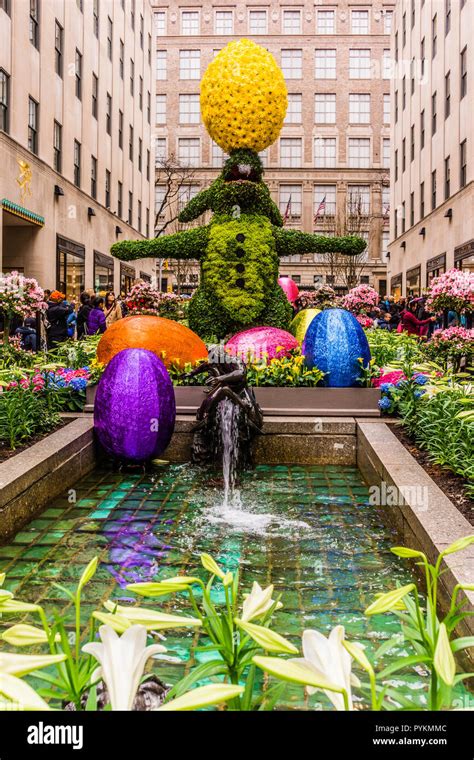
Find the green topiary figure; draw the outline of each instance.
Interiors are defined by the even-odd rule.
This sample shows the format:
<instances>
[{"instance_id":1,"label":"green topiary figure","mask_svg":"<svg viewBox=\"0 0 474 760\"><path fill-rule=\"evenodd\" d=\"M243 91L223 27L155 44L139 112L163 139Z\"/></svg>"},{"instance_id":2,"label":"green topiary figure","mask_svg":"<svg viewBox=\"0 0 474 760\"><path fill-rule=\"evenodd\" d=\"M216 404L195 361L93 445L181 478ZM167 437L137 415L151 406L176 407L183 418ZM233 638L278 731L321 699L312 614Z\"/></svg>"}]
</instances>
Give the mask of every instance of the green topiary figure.
<instances>
[{"instance_id":1,"label":"green topiary figure","mask_svg":"<svg viewBox=\"0 0 474 760\"><path fill-rule=\"evenodd\" d=\"M231 44L218 54L205 73L201 88L201 103L204 120L209 133L230 155L217 179L188 203L179 216L179 222L191 222L210 209L214 213L209 225L145 241L125 241L112 246L111 251L118 259L127 260L148 257L201 260L201 282L189 305L189 327L202 337L215 336L219 339L252 326L267 325L288 329L292 316L292 309L278 283L279 257L295 254L336 251L349 255L359 254L366 248L366 241L356 237L333 238L284 229L282 217L263 180L263 167L257 152L273 142L280 129L286 110L286 91L282 74L269 52L244 40ZM252 104L262 98L262 84L269 88L265 106L252 110ZM228 115L218 105L223 102L227 103Z\"/></svg>"}]
</instances>

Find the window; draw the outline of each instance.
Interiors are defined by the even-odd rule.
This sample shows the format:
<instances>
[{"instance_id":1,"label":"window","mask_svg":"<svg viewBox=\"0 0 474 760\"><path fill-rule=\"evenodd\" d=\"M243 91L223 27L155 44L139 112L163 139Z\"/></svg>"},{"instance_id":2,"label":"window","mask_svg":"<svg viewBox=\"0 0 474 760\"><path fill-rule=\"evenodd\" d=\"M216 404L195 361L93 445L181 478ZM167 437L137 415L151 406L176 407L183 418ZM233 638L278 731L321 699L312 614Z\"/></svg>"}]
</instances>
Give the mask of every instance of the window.
<instances>
[{"instance_id":1,"label":"window","mask_svg":"<svg viewBox=\"0 0 474 760\"><path fill-rule=\"evenodd\" d=\"M315 94L315 123L324 124L336 124L336 94Z\"/></svg>"},{"instance_id":2,"label":"window","mask_svg":"<svg viewBox=\"0 0 474 760\"><path fill-rule=\"evenodd\" d=\"M143 78L141 75L139 78L139 109L143 111Z\"/></svg>"},{"instance_id":3,"label":"window","mask_svg":"<svg viewBox=\"0 0 474 760\"><path fill-rule=\"evenodd\" d=\"M317 34L335 34L335 10L317 10Z\"/></svg>"},{"instance_id":4,"label":"window","mask_svg":"<svg viewBox=\"0 0 474 760\"><path fill-rule=\"evenodd\" d=\"M403 77L402 84L402 110L405 110L407 101L406 98L406 77Z\"/></svg>"},{"instance_id":5,"label":"window","mask_svg":"<svg viewBox=\"0 0 474 760\"><path fill-rule=\"evenodd\" d=\"M123 40L119 40L119 71L120 77L123 81L124 77L124 44Z\"/></svg>"},{"instance_id":6,"label":"window","mask_svg":"<svg viewBox=\"0 0 474 760\"><path fill-rule=\"evenodd\" d=\"M461 53L461 58L460 75L461 79L460 92L460 96L462 100L467 94L467 59L467 45Z\"/></svg>"},{"instance_id":7,"label":"window","mask_svg":"<svg viewBox=\"0 0 474 760\"><path fill-rule=\"evenodd\" d=\"M139 36L140 46L143 51L144 48L144 19L143 15L140 15L140 23Z\"/></svg>"},{"instance_id":8,"label":"window","mask_svg":"<svg viewBox=\"0 0 474 760\"><path fill-rule=\"evenodd\" d=\"M56 19L55 24L55 70L58 75L62 78L63 74L63 28Z\"/></svg>"},{"instance_id":9,"label":"window","mask_svg":"<svg viewBox=\"0 0 474 760\"><path fill-rule=\"evenodd\" d=\"M160 167L160 163L166 158L166 138L155 138L155 165Z\"/></svg>"},{"instance_id":10,"label":"window","mask_svg":"<svg viewBox=\"0 0 474 760\"><path fill-rule=\"evenodd\" d=\"M315 79L336 79L336 49L320 49L315 51Z\"/></svg>"},{"instance_id":11,"label":"window","mask_svg":"<svg viewBox=\"0 0 474 760\"><path fill-rule=\"evenodd\" d=\"M411 127L410 134L410 161L413 162L415 158L415 126L414 123Z\"/></svg>"},{"instance_id":12,"label":"window","mask_svg":"<svg viewBox=\"0 0 474 760\"><path fill-rule=\"evenodd\" d=\"M133 193L129 191L128 196L128 213L127 220L129 225L133 225Z\"/></svg>"},{"instance_id":13,"label":"window","mask_svg":"<svg viewBox=\"0 0 474 760\"><path fill-rule=\"evenodd\" d=\"M445 34L447 35L449 32L451 28L451 0L445 0Z\"/></svg>"},{"instance_id":14,"label":"window","mask_svg":"<svg viewBox=\"0 0 474 760\"><path fill-rule=\"evenodd\" d=\"M395 123L398 123L399 113L399 94L397 89L395 92Z\"/></svg>"},{"instance_id":15,"label":"window","mask_svg":"<svg viewBox=\"0 0 474 760\"><path fill-rule=\"evenodd\" d=\"M80 100L82 100L82 55L76 48L75 55L75 91L76 97Z\"/></svg>"},{"instance_id":16,"label":"window","mask_svg":"<svg viewBox=\"0 0 474 760\"><path fill-rule=\"evenodd\" d=\"M0 9L3 9L6 14L9 15L10 15L10 0L0 0Z\"/></svg>"},{"instance_id":17,"label":"window","mask_svg":"<svg viewBox=\"0 0 474 760\"><path fill-rule=\"evenodd\" d=\"M130 17L132 31L133 30L135 29L135 0L131 0Z\"/></svg>"},{"instance_id":18,"label":"window","mask_svg":"<svg viewBox=\"0 0 474 760\"><path fill-rule=\"evenodd\" d=\"M166 207L165 200L167 196L166 189L166 185L156 184L155 187L155 214L158 220L163 221L165 218L165 213Z\"/></svg>"},{"instance_id":19,"label":"window","mask_svg":"<svg viewBox=\"0 0 474 760\"><path fill-rule=\"evenodd\" d=\"M262 163L262 167L267 168L268 164L268 149L264 149L264 150L259 152L258 154Z\"/></svg>"},{"instance_id":20,"label":"window","mask_svg":"<svg viewBox=\"0 0 474 760\"><path fill-rule=\"evenodd\" d=\"M405 137L402 141L402 172L405 172L406 168L406 139Z\"/></svg>"},{"instance_id":21,"label":"window","mask_svg":"<svg viewBox=\"0 0 474 760\"><path fill-rule=\"evenodd\" d=\"M436 57L437 51L437 15L436 13L432 19L432 58Z\"/></svg>"},{"instance_id":22,"label":"window","mask_svg":"<svg viewBox=\"0 0 474 760\"><path fill-rule=\"evenodd\" d=\"M200 166L200 138L180 138L178 141L178 158L183 166L192 167Z\"/></svg>"},{"instance_id":23,"label":"window","mask_svg":"<svg viewBox=\"0 0 474 760\"><path fill-rule=\"evenodd\" d=\"M28 131L28 148L32 153L37 154L38 150L38 103L33 98L29 97Z\"/></svg>"},{"instance_id":24,"label":"window","mask_svg":"<svg viewBox=\"0 0 474 760\"><path fill-rule=\"evenodd\" d=\"M463 188L466 186L467 182L467 138L460 144L460 187Z\"/></svg>"},{"instance_id":25,"label":"window","mask_svg":"<svg viewBox=\"0 0 474 760\"><path fill-rule=\"evenodd\" d=\"M287 219L293 217L301 218L302 209L302 187L298 184L282 184L279 188L279 208L282 215Z\"/></svg>"},{"instance_id":26,"label":"window","mask_svg":"<svg viewBox=\"0 0 474 760\"><path fill-rule=\"evenodd\" d=\"M2 69L0 69L0 130L8 133L9 129L9 75Z\"/></svg>"},{"instance_id":27,"label":"window","mask_svg":"<svg viewBox=\"0 0 474 760\"><path fill-rule=\"evenodd\" d=\"M165 11L159 11L154 13L154 30L156 36L166 36L166 15Z\"/></svg>"},{"instance_id":28,"label":"window","mask_svg":"<svg viewBox=\"0 0 474 760\"><path fill-rule=\"evenodd\" d=\"M233 11L216 11L215 14L214 30L216 35L233 35Z\"/></svg>"},{"instance_id":29,"label":"window","mask_svg":"<svg viewBox=\"0 0 474 760\"><path fill-rule=\"evenodd\" d=\"M399 154L398 149L396 149L394 155L394 159L395 177L395 181L397 181L399 177Z\"/></svg>"},{"instance_id":30,"label":"window","mask_svg":"<svg viewBox=\"0 0 474 760\"><path fill-rule=\"evenodd\" d=\"M391 101L390 94L384 94L383 99L383 122L385 125L390 124L391 118Z\"/></svg>"},{"instance_id":31,"label":"window","mask_svg":"<svg viewBox=\"0 0 474 760\"><path fill-rule=\"evenodd\" d=\"M416 19L416 15L415 0L411 0L411 28L413 29L415 25ZM422 5L424 4L424 0L422 0Z\"/></svg>"},{"instance_id":32,"label":"window","mask_svg":"<svg viewBox=\"0 0 474 760\"><path fill-rule=\"evenodd\" d=\"M199 185L190 184L186 185L182 185L178 193L178 210L180 211L199 193L200 189Z\"/></svg>"},{"instance_id":33,"label":"window","mask_svg":"<svg viewBox=\"0 0 474 760\"><path fill-rule=\"evenodd\" d=\"M93 28L94 34L96 38L99 38L99 0L93 0Z\"/></svg>"},{"instance_id":34,"label":"window","mask_svg":"<svg viewBox=\"0 0 474 760\"><path fill-rule=\"evenodd\" d=\"M349 166L352 168L370 168L370 138L349 138L349 149L348 153L349 157Z\"/></svg>"},{"instance_id":35,"label":"window","mask_svg":"<svg viewBox=\"0 0 474 760\"><path fill-rule=\"evenodd\" d=\"M124 115L122 111L120 110L119 109L118 120L118 144L120 149L123 149L123 119Z\"/></svg>"},{"instance_id":36,"label":"window","mask_svg":"<svg viewBox=\"0 0 474 760\"><path fill-rule=\"evenodd\" d=\"M302 138L282 138L280 140L280 166L286 168L299 168L302 164Z\"/></svg>"},{"instance_id":37,"label":"window","mask_svg":"<svg viewBox=\"0 0 474 760\"><path fill-rule=\"evenodd\" d=\"M314 185L314 211L313 211L315 223L317 218L328 216L336 216L336 185Z\"/></svg>"},{"instance_id":38,"label":"window","mask_svg":"<svg viewBox=\"0 0 474 760\"><path fill-rule=\"evenodd\" d=\"M294 79L302 79L302 49L287 49L281 51L281 67L285 78Z\"/></svg>"},{"instance_id":39,"label":"window","mask_svg":"<svg viewBox=\"0 0 474 760\"><path fill-rule=\"evenodd\" d=\"M141 232L142 226L142 203L139 199L137 206L137 227L140 232Z\"/></svg>"},{"instance_id":40,"label":"window","mask_svg":"<svg viewBox=\"0 0 474 760\"><path fill-rule=\"evenodd\" d=\"M181 94L179 97L179 120L181 124L200 124L200 109L199 94Z\"/></svg>"},{"instance_id":41,"label":"window","mask_svg":"<svg viewBox=\"0 0 474 760\"><path fill-rule=\"evenodd\" d=\"M185 80L200 80L200 50L180 50L179 54L180 72L180 79Z\"/></svg>"},{"instance_id":42,"label":"window","mask_svg":"<svg viewBox=\"0 0 474 760\"><path fill-rule=\"evenodd\" d=\"M91 155L91 189L90 193L92 198L95 199L97 198L97 158Z\"/></svg>"},{"instance_id":43,"label":"window","mask_svg":"<svg viewBox=\"0 0 474 760\"><path fill-rule=\"evenodd\" d=\"M74 140L74 149L73 153L74 169L74 184L79 188L81 184L81 144L76 140Z\"/></svg>"},{"instance_id":44,"label":"window","mask_svg":"<svg viewBox=\"0 0 474 760\"><path fill-rule=\"evenodd\" d=\"M110 194L111 176L111 172L108 170L106 170L105 175L105 204L106 208L110 208L111 202Z\"/></svg>"},{"instance_id":45,"label":"window","mask_svg":"<svg viewBox=\"0 0 474 760\"><path fill-rule=\"evenodd\" d=\"M348 213L352 215L363 216L368 216L370 213L370 185L348 185L347 208Z\"/></svg>"},{"instance_id":46,"label":"window","mask_svg":"<svg viewBox=\"0 0 474 760\"><path fill-rule=\"evenodd\" d=\"M283 10L282 31L283 34L301 34L302 29L301 18L301 10Z\"/></svg>"},{"instance_id":47,"label":"window","mask_svg":"<svg viewBox=\"0 0 474 760\"><path fill-rule=\"evenodd\" d=\"M79 9L82 14L83 10L83 0L76 0L76 4L78 9Z\"/></svg>"},{"instance_id":48,"label":"window","mask_svg":"<svg viewBox=\"0 0 474 760\"><path fill-rule=\"evenodd\" d=\"M133 97L134 95L134 85L135 67L134 62L131 58L130 60L130 93Z\"/></svg>"},{"instance_id":49,"label":"window","mask_svg":"<svg viewBox=\"0 0 474 760\"><path fill-rule=\"evenodd\" d=\"M123 210L123 186L122 182L118 181L117 188L117 212L118 216L122 218Z\"/></svg>"},{"instance_id":50,"label":"window","mask_svg":"<svg viewBox=\"0 0 474 760\"><path fill-rule=\"evenodd\" d=\"M149 149L147 149L146 166L146 178L148 182L150 179L150 171L151 157L151 153Z\"/></svg>"},{"instance_id":51,"label":"window","mask_svg":"<svg viewBox=\"0 0 474 760\"><path fill-rule=\"evenodd\" d=\"M97 251L94 251L94 288L97 293L104 293L114 290L114 260L109 256L102 254Z\"/></svg>"},{"instance_id":52,"label":"window","mask_svg":"<svg viewBox=\"0 0 474 760\"><path fill-rule=\"evenodd\" d=\"M130 125L129 130L129 160L133 161L134 155L134 129L132 125Z\"/></svg>"},{"instance_id":53,"label":"window","mask_svg":"<svg viewBox=\"0 0 474 760\"><path fill-rule=\"evenodd\" d=\"M212 167L217 168L222 168L225 161L228 157L224 152L221 147L212 141L211 148L211 157Z\"/></svg>"},{"instance_id":54,"label":"window","mask_svg":"<svg viewBox=\"0 0 474 760\"><path fill-rule=\"evenodd\" d=\"M109 60L112 60L113 44L113 23L109 16L107 22L107 53Z\"/></svg>"},{"instance_id":55,"label":"window","mask_svg":"<svg viewBox=\"0 0 474 760\"><path fill-rule=\"evenodd\" d=\"M73 302L78 302L80 294L84 291L85 285L85 251L83 247L76 244L71 243L67 240L58 236L57 239L57 286L60 291L66 294L67 298Z\"/></svg>"},{"instance_id":56,"label":"window","mask_svg":"<svg viewBox=\"0 0 474 760\"><path fill-rule=\"evenodd\" d=\"M319 137L314 139L315 165L316 168L336 168L336 138L327 138Z\"/></svg>"},{"instance_id":57,"label":"window","mask_svg":"<svg viewBox=\"0 0 474 760\"><path fill-rule=\"evenodd\" d=\"M393 10L389 10L385 9L383 13L384 29L384 34L386 35L390 35L392 31L393 19Z\"/></svg>"},{"instance_id":58,"label":"window","mask_svg":"<svg viewBox=\"0 0 474 760\"><path fill-rule=\"evenodd\" d=\"M383 146L383 151L382 164L384 168L390 168L391 145L390 138L384 138L382 148Z\"/></svg>"},{"instance_id":59,"label":"window","mask_svg":"<svg viewBox=\"0 0 474 760\"><path fill-rule=\"evenodd\" d=\"M156 109L155 124L166 124L166 94L160 94L156 96Z\"/></svg>"},{"instance_id":60,"label":"window","mask_svg":"<svg viewBox=\"0 0 474 760\"><path fill-rule=\"evenodd\" d=\"M450 191L450 155L445 160L444 164L445 176L444 200L448 200L451 194Z\"/></svg>"},{"instance_id":61,"label":"window","mask_svg":"<svg viewBox=\"0 0 474 760\"><path fill-rule=\"evenodd\" d=\"M106 130L107 134L111 135L112 110L112 99L111 95L107 92L106 99Z\"/></svg>"},{"instance_id":62,"label":"window","mask_svg":"<svg viewBox=\"0 0 474 760\"><path fill-rule=\"evenodd\" d=\"M390 187L386 185L382 186L382 213L385 220L387 221L390 210Z\"/></svg>"},{"instance_id":63,"label":"window","mask_svg":"<svg viewBox=\"0 0 474 760\"><path fill-rule=\"evenodd\" d=\"M370 117L371 103L370 94L349 94L349 122L353 124L366 124L370 123Z\"/></svg>"},{"instance_id":64,"label":"window","mask_svg":"<svg viewBox=\"0 0 474 760\"><path fill-rule=\"evenodd\" d=\"M268 31L267 16L267 10L249 10L249 34L260 35L266 35Z\"/></svg>"},{"instance_id":65,"label":"window","mask_svg":"<svg viewBox=\"0 0 474 760\"><path fill-rule=\"evenodd\" d=\"M437 93L435 92L432 96L432 135L436 134L437 128Z\"/></svg>"},{"instance_id":66,"label":"window","mask_svg":"<svg viewBox=\"0 0 474 760\"><path fill-rule=\"evenodd\" d=\"M371 54L369 49L352 49L349 51L350 55L350 63L349 70L351 79L369 79L371 75Z\"/></svg>"},{"instance_id":67,"label":"window","mask_svg":"<svg viewBox=\"0 0 474 760\"><path fill-rule=\"evenodd\" d=\"M407 30L406 17L406 13L404 13L402 19L402 46L403 48L406 44L406 34Z\"/></svg>"},{"instance_id":68,"label":"window","mask_svg":"<svg viewBox=\"0 0 474 760\"><path fill-rule=\"evenodd\" d=\"M389 49L384 49L383 53L382 62L382 78L386 80L391 79L393 75L392 66L392 61Z\"/></svg>"},{"instance_id":69,"label":"window","mask_svg":"<svg viewBox=\"0 0 474 760\"><path fill-rule=\"evenodd\" d=\"M369 34L369 10L351 10L351 34L361 34L365 35Z\"/></svg>"},{"instance_id":70,"label":"window","mask_svg":"<svg viewBox=\"0 0 474 760\"><path fill-rule=\"evenodd\" d=\"M53 162L54 168L56 172L61 173L62 169L62 126L56 121L54 121L53 132Z\"/></svg>"},{"instance_id":71,"label":"window","mask_svg":"<svg viewBox=\"0 0 474 760\"><path fill-rule=\"evenodd\" d=\"M151 64L151 54L152 42L152 38L150 33L148 33L148 63Z\"/></svg>"},{"instance_id":72,"label":"window","mask_svg":"<svg viewBox=\"0 0 474 760\"><path fill-rule=\"evenodd\" d=\"M387 256L389 249L390 236L390 232L386 231L383 231L382 234L381 247L382 261L387 262L388 257Z\"/></svg>"},{"instance_id":73,"label":"window","mask_svg":"<svg viewBox=\"0 0 474 760\"><path fill-rule=\"evenodd\" d=\"M432 191L432 210L435 210L437 205L437 172L438 171L434 170L431 175Z\"/></svg>"},{"instance_id":74,"label":"window","mask_svg":"<svg viewBox=\"0 0 474 760\"><path fill-rule=\"evenodd\" d=\"M425 215L425 184L423 181L420 185L420 219L424 219Z\"/></svg>"},{"instance_id":75,"label":"window","mask_svg":"<svg viewBox=\"0 0 474 760\"><path fill-rule=\"evenodd\" d=\"M451 111L451 81L450 76L451 78L450 72L448 72L445 77L445 119L449 118Z\"/></svg>"},{"instance_id":76,"label":"window","mask_svg":"<svg viewBox=\"0 0 474 760\"><path fill-rule=\"evenodd\" d=\"M36 49L39 49L39 0L30 0L29 15L29 37L30 41Z\"/></svg>"},{"instance_id":77,"label":"window","mask_svg":"<svg viewBox=\"0 0 474 760\"><path fill-rule=\"evenodd\" d=\"M93 72L92 77L92 113L93 117L97 119L98 109L98 78Z\"/></svg>"},{"instance_id":78,"label":"window","mask_svg":"<svg viewBox=\"0 0 474 760\"><path fill-rule=\"evenodd\" d=\"M423 149L425 146L425 111L424 109L421 113L420 118L420 149Z\"/></svg>"},{"instance_id":79,"label":"window","mask_svg":"<svg viewBox=\"0 0 474 760\"><path fill-rule=\"evenodd\" d=\"M147 120L148 124L151 124L151 95L150 91L147 91Z\"/></svg>"},{"instance_id":80,"label":"window","mask_svg":"<svg viewBox=\"0 0 474 760\"><path fill-rule=\"evenodd\" d=\"M285 120L285 124L300 124L302 120L302 94L288 94L288 106Z\"/></svg>"}]
</instances>

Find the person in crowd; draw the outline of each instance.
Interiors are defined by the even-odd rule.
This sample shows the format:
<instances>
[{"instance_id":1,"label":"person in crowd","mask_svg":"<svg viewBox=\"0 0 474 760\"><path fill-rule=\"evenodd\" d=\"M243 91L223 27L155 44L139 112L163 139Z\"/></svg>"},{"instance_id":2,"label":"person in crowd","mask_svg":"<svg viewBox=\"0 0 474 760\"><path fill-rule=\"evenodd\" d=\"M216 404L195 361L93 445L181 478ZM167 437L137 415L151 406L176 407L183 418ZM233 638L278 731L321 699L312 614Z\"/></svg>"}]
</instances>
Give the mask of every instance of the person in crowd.
<instances>
[{"instance_id":1,"label":"person in crowd","mask_svg":"<svg viewBox=\"0 0 474 760\"><path fill-rule=\"evenodd\" d=\"M75 303L71 303L71 311L69 315L67 320L68 334L69 338L74 338L76 332L77 320L77 316L75 307Z\"/></svg>"},{"instance_id":2,"label":"person in crowd","mask_svg":"<svg viewBox=\"0 0 474 760\"><path fill-rule=\"evenodd\" d=\"M101 297L96 297L92 302L92 307L88 315L87 322L87 331L89 335L105 332L107 326L106 323L106 319L104 311L104 299Z\"/></svg>"},{"instance_id":3,"label":"person in crowd","mask_svg":"<svg viewBox=\"0 0 474 760\"><path fill-rule=\"evenodd\" d=\"M76 321L77 338L80 339L87 335L87 322L89 313L92 309L91 298L88 292L84 291L80 296L80 305L77 312Z\"/></svg>"},{"instance_id":4,"label":"person in crowd","mask_svg":"<svg viewBox=\"0 0 474 760\"><path fill-rule=\"evenodd\" d=\"M436 317L431 316L424 320L419 320L416 315L416 312L418 305L417 301L411 300L406 307L401 313L401 322L402 330L411 335L420 335L420 327L429 323L436 321Z\"/></svg>"},{"instance_id":5,"label":"person in crowd","mask_svg":"<svg viewBox=\"0 0 474 760\"><path fill-rule=\"evenodd\" d=\"M17 328L14 335L19 335L21 339L21 349L29 351L36 352L37 348L37 342L36 319L35 317L27 317L24 321L23 325Z\"/></svg>"},{"instance_id":6,"label":"person in crowd","mask_svg":"<svg viewBox=\"0 0 474 760\"><path fill-rule=\"evenodd\" d=\"M391 318L392 320L391 314L387 311L383 311L381 315L377 318L376 322L376 326L381 329L387 330L388 332L392 331Z\"/></svg>"},{"instance_id":7,"label":"person in crowd","mask_svg":"<svg viewBox=\"0 0 474 760\"><path fill-rule=\"evenodd\" d=\"M46 319L47 345L49 349L68 339L68 333L67 320L71 310L70 306L65 305L66 295L56 290L51 293L47 302Z\"/></svg>"},{"instance_id":8,"label":"person in crowd","mask_svg":"<svg viewBox=\"0 0 474 760\"><path fill-rule=\"evenodd\" d=\"M44 292L44 300L46 304L49 300L52 291L49 289L44 289L43 294Z\"/></svg>"},{"instance_id":9,"label":"person in crowd","mask_svg":"<svg viewBox=\"0 0 474 760\"><path fill-rule=\"evenodd\" d=\"M113 323L122 318L123 315L121 306L119 302L116 298L114 293L110 291L106 293L105 300L105 312L106 324L109 328Z\"/></svg>"}]
</instances>

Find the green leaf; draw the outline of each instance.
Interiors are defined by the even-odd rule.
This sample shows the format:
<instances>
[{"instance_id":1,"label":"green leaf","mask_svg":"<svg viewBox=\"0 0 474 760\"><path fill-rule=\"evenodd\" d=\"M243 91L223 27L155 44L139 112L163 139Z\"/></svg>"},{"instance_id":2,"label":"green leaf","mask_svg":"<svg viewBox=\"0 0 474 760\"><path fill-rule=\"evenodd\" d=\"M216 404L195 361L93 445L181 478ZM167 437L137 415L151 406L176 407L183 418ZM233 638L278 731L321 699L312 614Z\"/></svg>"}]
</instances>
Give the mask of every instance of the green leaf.
<instances>
[{"instance_id":1,"label":"green leaf","mask_svg":"<svg viewBox=\"0 0 474 760\"><path fill-rule=\"evenodd\" d=\"M365 611L365 615L369 616L384 613L391 610L394 607L408 594L415 589L415 584L411 583L400 588L395 589L382 595L373 602Z\"/></svg>"},{"instance_id":2,"label":"green leaf","mask_svg":"<svg viewBox=\"0 0 474 760\"><path fill-rule=\"evenodd\" d=\"M474 635L469 637L462 637L451 641L451 650L454 652L460 651L467 648L474 647Z\"/></svg>"},{"instance_id":3,"label":"green leaf","mask_svg":"<svg viewBox=\"0 0 474 760\"><path fill-rule=\"evenodd\" d=\"M196 682L218 675L222 675L227 673L227 667L223 660L212 660L193 668L189 674L178 682L169 692L167 696L168 698L172 698L180 696L189 690Z\"/></svg>"},{"instance_id":4,"label":"green leaf","mask_svg":"<svg viewBox=\"0 0 474 760\"><path fill-rule=\"evenodd\" d=\"M241 695L245 687L231 684L210 684L193 690L159 707L157 711L183 711L194 710L209 706L220 704Z\"/></svg>"},{"instance_id":5,"label":"green leaf","mask_svg":"<svg viewBox=\"0 0 474 760\"><path fill-rule=\"evenodd\" d=\"M431 657L427 655L412 655L398 659L377 674L378 679L382 679L386 678L392 674L404 669L405 668L422 663L427 663L431 661Z\"/></svg>"}]
</instances>

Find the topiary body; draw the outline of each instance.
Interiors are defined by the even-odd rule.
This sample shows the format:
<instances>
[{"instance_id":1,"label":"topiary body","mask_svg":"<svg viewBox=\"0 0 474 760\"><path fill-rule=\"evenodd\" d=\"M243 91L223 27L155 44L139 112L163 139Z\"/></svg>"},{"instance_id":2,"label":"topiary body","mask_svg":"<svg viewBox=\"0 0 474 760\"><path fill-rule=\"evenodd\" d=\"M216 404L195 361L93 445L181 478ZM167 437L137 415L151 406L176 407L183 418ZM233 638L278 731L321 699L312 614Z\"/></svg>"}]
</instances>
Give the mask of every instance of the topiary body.
<instances>
[{"instance_id":1,"label":"topiary body","mask_svg":"<svg viewBox=\"0 0 474 760\"><path fill-rule=\"evenodd\" d=\"M205 123L211 135L230 155L220 176L188 203L179 216L180 223L191 222L210 209L214 213L209 225L145 241L125 241L112 246L111 253L124 261L149 256L160 258L197 259L201 264L200 284L189 305L189 326L202 337L224 337L246 328L265 325L288 329L293 314L292 309L278 283L279 257L303 253L336 251L350 255L361 253L366 247L365 240L356 237L334 238L283 229L283 219L263 180L263 167L257 151L271 144L280 130L286 108L286 92L281 72L270 53L247 40L230 44L217 55L204 75L201 92L201 104ZM223 100L223 109L219 109L219 99Z\"/></svg>"}]
</instances>

